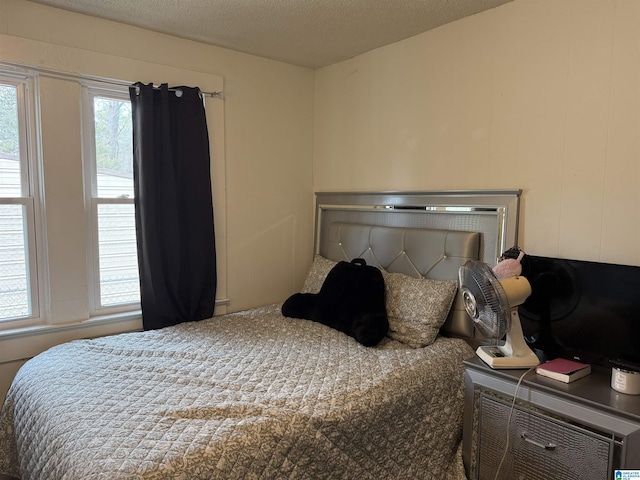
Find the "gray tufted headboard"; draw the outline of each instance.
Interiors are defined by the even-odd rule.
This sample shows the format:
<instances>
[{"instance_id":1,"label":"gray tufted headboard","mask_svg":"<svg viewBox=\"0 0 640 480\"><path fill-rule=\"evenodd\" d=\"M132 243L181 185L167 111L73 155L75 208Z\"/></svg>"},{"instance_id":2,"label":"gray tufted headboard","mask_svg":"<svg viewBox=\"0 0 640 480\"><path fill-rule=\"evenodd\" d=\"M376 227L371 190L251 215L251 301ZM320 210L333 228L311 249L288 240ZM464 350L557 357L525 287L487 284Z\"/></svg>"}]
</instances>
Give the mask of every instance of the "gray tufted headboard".
<instances>
[{"instance_id":1,"label":"gray tufted headboard","mask_svg":"<svg viewBox=\"0 0 640 480\"><path fill-rule=\"evenodd\" d=\"M317 193L315 253L336 261L363 257L368 264L380 266L389 271L438 280L457 280L459 267L470 259L478 259L492 265L506 248L517 244L517 222L520 190L505 191L340 193ZM448 319L442 329L443 334L465 338L473 346L483 340L475 331L458 295Z\"/></svg>"}]
</instances>

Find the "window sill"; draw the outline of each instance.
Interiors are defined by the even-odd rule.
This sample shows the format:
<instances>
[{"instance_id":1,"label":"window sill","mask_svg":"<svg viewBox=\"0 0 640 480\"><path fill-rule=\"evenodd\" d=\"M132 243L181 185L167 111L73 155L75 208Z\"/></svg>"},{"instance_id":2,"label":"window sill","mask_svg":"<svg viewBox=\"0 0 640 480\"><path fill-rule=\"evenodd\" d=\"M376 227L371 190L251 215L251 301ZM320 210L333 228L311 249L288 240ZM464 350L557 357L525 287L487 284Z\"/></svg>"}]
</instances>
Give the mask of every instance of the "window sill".
<instances>
[{"instance_id":1,"label":"window sill","mask_svg":"<svg viewBox=\"0 0 640 480\"><path fill-rule=\"evenodd\" d=\"M142 317L141 310L112 314L95 316L83 321L61 324L42 324L16 328L12 329L0 330L0 340L51 333L52 332L61 332L80 329L91 328L103 325L108 325L139 320L141 321Z\"/></svg>"},{"instance_id":2,"label":"window sill","mask_svg":"<svg viewBox=\"0 0 640 480\"><path fill-rule=\"evenodd\" d=\"M82 321L62 324L39 324L10 329L0 330L0 365L7 363L26 360L56 345L77 339L92 338L142 330L142 314L140 310L126 312L98 315ZM229 298L217 299L215 303L216 307L215 315L226 313L226 308L229 303Z\"/></svg>"},{"instance_id":3,"label":"window sill","mask_svg":"<svg viewBox=\"0 0 640 480\"><path fill-rule=\"evenodd\" d=\"M97 316L83 321L71 323L51 325L39 325L0 331L0 364L21 360L26 360L53 346L73 340L86 338L90 338L142 330L142 316L140 310L130 312Z\"/></svg>"}]
</instances>

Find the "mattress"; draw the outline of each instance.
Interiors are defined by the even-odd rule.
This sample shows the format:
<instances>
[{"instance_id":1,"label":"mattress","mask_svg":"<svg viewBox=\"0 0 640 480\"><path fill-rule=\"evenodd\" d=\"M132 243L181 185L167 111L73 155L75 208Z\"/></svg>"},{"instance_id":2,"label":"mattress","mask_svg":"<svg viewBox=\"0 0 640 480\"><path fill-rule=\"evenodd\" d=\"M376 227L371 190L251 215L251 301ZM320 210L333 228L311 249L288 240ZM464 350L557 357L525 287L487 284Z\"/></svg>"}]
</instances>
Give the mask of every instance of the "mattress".
<instances>
[{"instance_id":1,"label":"mattress","mask_svg":"<svg viewBox=\"0 0 640 480\"><path fill-rule=\"evenodd\" d=\"M413 479L465 478L460 453L463 405L463 360L474 353L463 340L439 337L428 347L412 349L387 339L377 348L366 348L342 333L315 322L282 317L279 305L274 305L162 329L73 342L54 347L27 362L18 373L8 393L0 417L0 472L28 479Z\"/></svg>"}]
</instances>

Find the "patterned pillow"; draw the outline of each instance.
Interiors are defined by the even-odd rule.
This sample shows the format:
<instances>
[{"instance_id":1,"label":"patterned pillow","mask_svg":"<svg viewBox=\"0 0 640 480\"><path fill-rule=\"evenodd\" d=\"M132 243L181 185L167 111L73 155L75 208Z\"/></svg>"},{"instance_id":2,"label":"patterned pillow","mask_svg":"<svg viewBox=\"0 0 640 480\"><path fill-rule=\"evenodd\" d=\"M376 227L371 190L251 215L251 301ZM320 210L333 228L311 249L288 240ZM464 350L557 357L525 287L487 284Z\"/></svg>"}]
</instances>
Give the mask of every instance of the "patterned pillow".
<instances>
[{"instance_id":1,"label":"patterned pillow","mask_svg":"<svg viewBox=\"0 0 640 480\"><path fill-rule=\"evenodd\" d=\"M338 262L327 259L319 255L315 255L312 265L303 285L301 293L310 293L317 294L320 290L328 273Z\"/></svg>"},{"instance_id":2,"label":"patterned pillow","mask_svg":"<svg viewBox=\"0 0 640 480\"><path fill-rule=\"evenodd\" d=\"M457 281L443 281L421 278L415 278L399 273L390 273L383 270L383 275L385 282L387 314L390 326L388 336L393 339L415 348L420 348L431 344L436 339L440 328L446 320L457 291Z\"/></svg>"}]
</instances>

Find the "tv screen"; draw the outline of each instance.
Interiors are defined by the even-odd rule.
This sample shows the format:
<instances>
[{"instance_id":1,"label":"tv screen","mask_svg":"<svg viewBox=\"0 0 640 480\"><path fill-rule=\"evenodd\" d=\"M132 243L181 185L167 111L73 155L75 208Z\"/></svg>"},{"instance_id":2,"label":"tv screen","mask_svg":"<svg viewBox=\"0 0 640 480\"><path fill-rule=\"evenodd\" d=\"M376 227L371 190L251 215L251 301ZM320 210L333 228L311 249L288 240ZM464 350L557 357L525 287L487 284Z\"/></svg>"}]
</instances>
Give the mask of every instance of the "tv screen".
<instances>
[{"instance_id":1,"label":"tv screen","mask_svg":"<svg viewBox=\"0 0 640 480\"><path fill-rule=\"evenodd\" d=\"M523 275L528 279L532 288L532 295L518 308L526 340L542 360L558 357L570 358L608 367L612 360L630 363L635 366L640 366L640 267L527 255L522 259Z\"/></svg>"}]
</instances>

